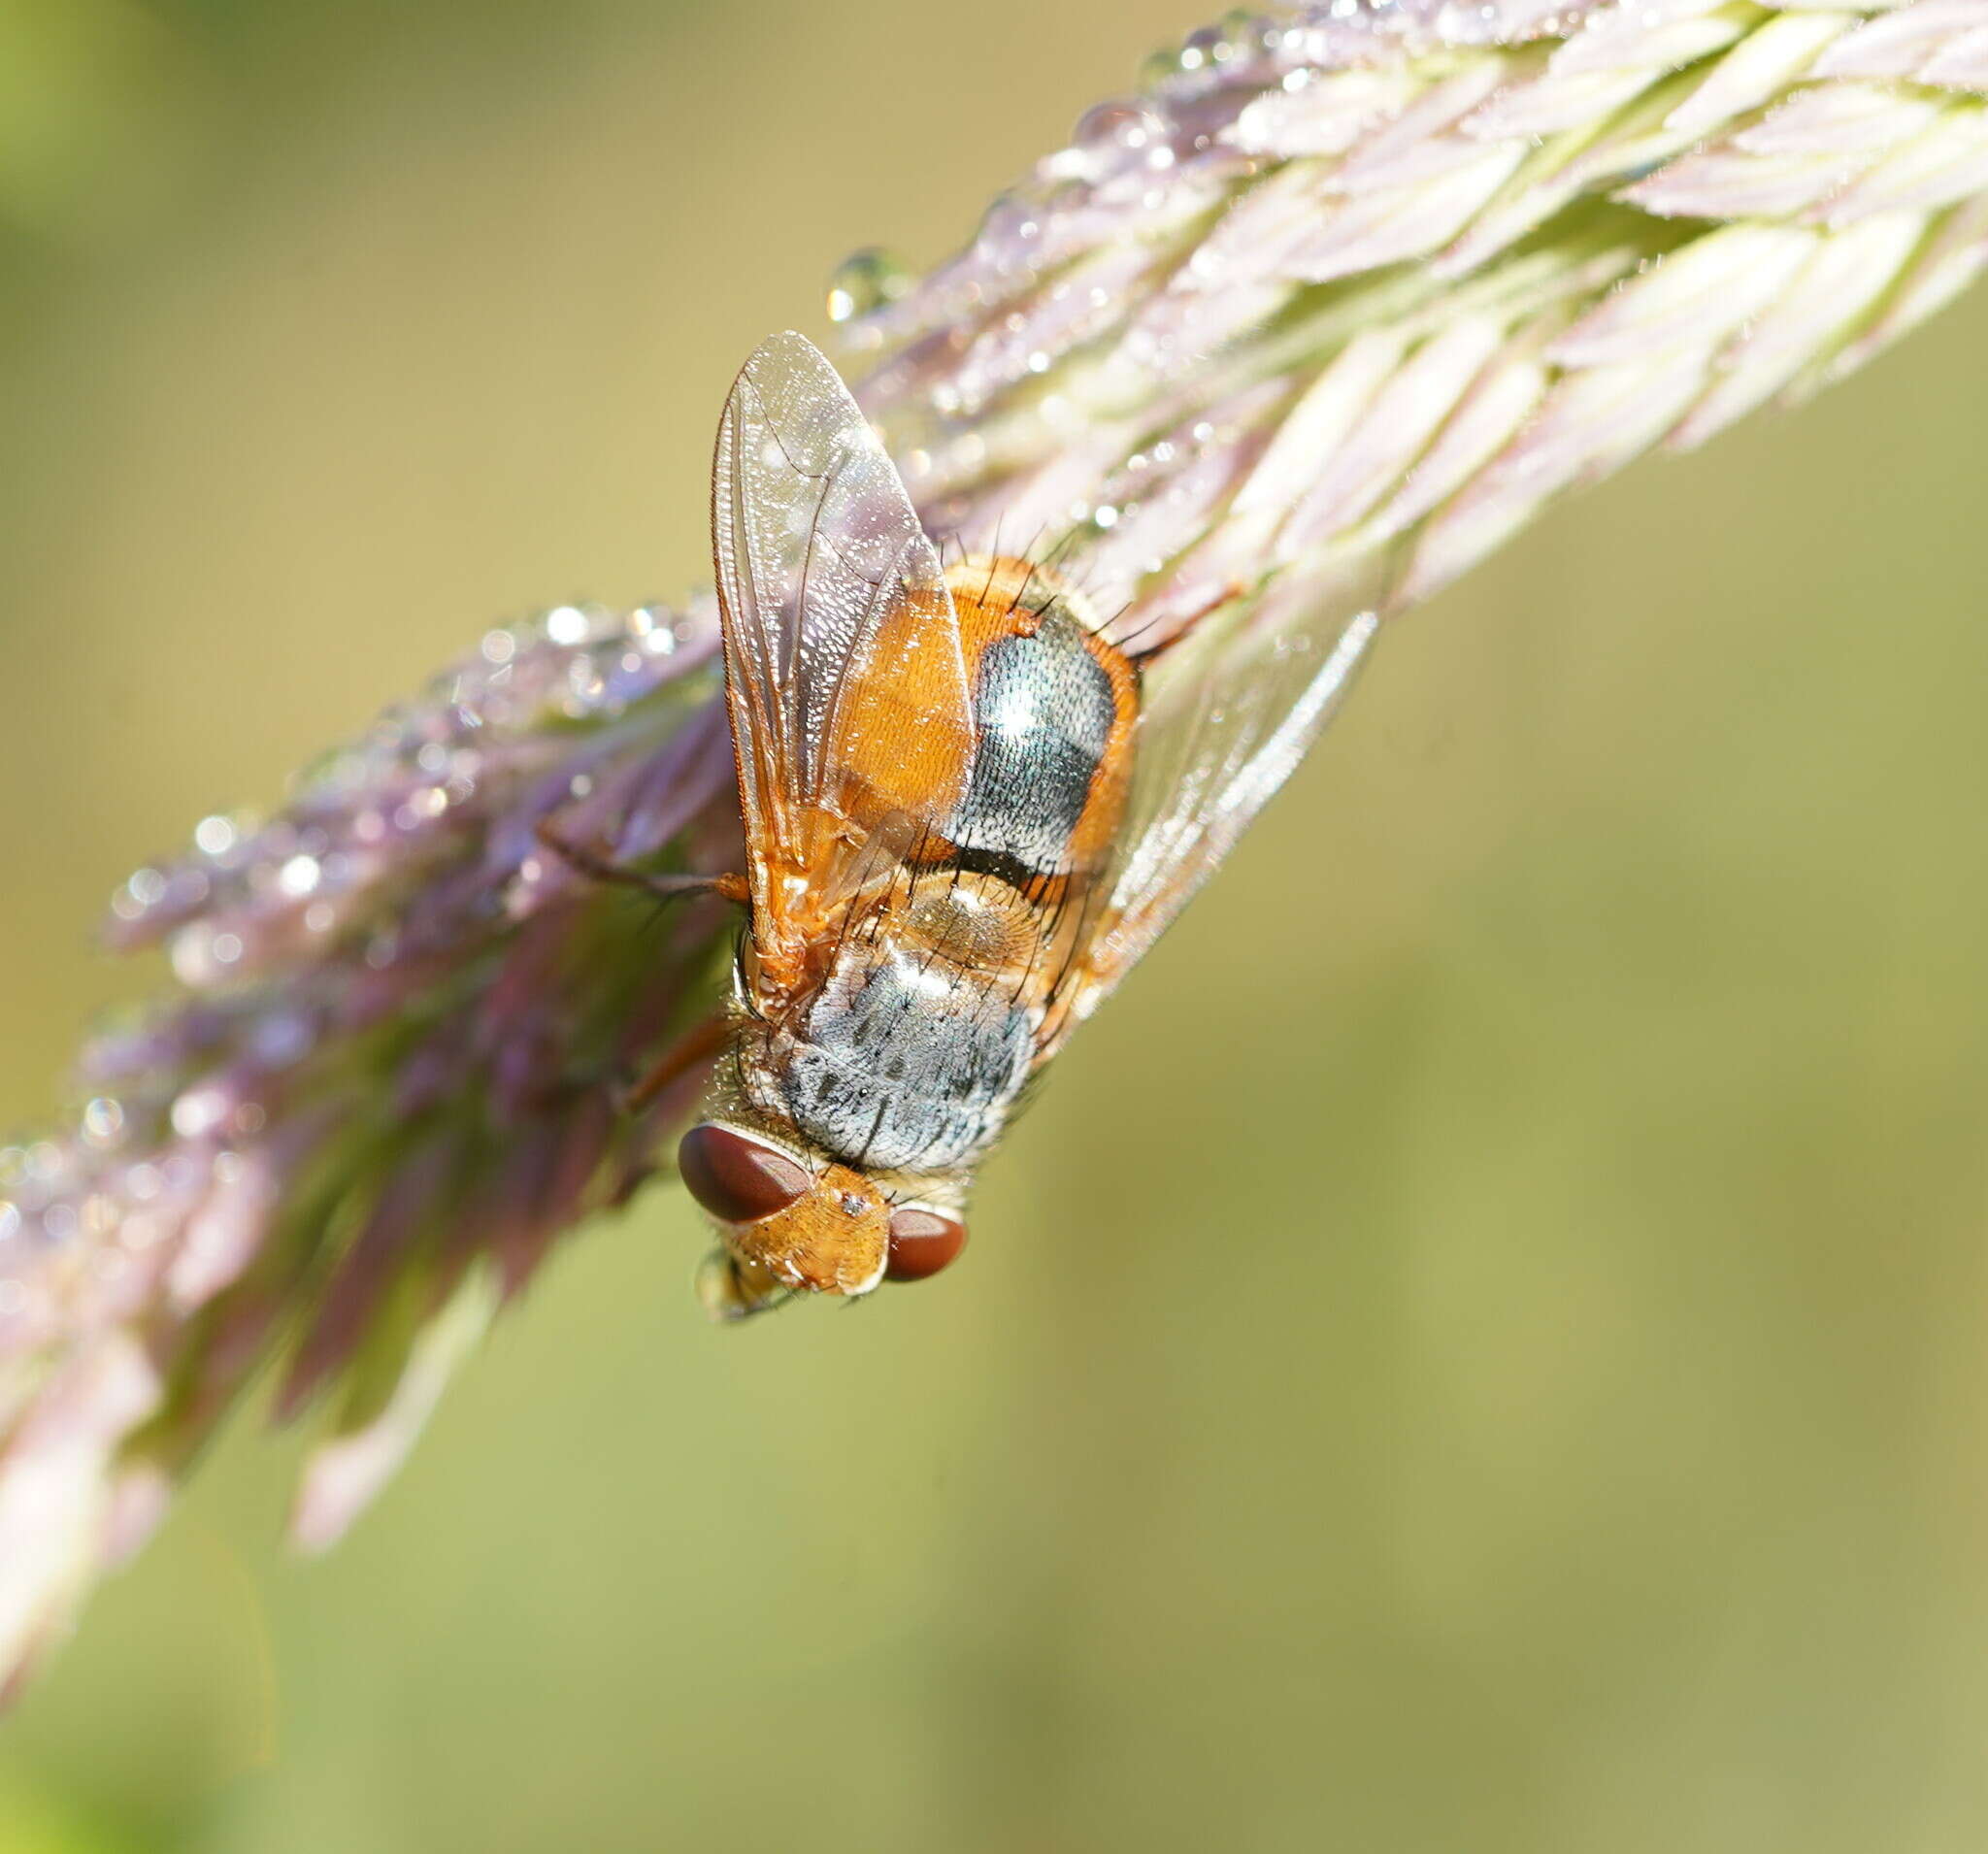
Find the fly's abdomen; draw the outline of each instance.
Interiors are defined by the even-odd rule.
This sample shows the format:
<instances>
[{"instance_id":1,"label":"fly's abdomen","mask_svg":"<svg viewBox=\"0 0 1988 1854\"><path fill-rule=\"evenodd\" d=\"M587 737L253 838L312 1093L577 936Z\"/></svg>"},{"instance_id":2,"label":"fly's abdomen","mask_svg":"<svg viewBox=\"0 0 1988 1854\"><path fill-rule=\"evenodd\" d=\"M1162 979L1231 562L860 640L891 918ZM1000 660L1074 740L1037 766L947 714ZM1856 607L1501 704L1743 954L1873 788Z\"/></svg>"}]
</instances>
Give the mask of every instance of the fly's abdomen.
<instances>
[{"instance_id":1,"label":"fly's abdomen","mask_svg":"<svg viewBox=\"0 0 1988 1854\"><path fill-rule=\"evenodd\" d=\"M948 832L965 867L1004 876L1021 885L1073 869L1079 826L1091 802L1119 713L1119 698L1085 631L1072 616L1052 608L1033 633L1005 636L987 646L979 657L974 696L975 748L969 785Z\"/></svg>"}]
</instances>

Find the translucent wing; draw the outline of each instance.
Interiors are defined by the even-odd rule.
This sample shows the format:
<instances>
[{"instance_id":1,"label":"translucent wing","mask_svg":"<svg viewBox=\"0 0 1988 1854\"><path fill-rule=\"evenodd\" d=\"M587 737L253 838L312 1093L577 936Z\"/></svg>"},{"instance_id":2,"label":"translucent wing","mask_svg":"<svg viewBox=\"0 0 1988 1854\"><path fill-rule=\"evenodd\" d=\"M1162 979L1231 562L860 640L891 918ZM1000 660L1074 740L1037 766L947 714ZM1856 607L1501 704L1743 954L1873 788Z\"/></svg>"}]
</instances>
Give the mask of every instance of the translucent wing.
<instances>
[{"instance_id":1,"label":"translucent wing","mask_svg":"<svg viewBox=\"0 0 1988 1854\"><path fill-rule=\"evenodd\" d=\"M875 834L882 821L940 817L958 800L972 759L970 703L955 613L939 560L885 452L832 366L803 336L776 334L753 353L734 384L720 423L713 468L713 545L723 621L727 691L746 832L756 949L771 986L791 984L810 943L821 937L878 857Z\"/></svg>"},{"instance_id":2,"label":"translucent wing","mask_svg":"<svg viewBox=\"0 0 1988 1854\"><path fill-rule=\"evenodd\" d=\"M1339 704L1380 620L1372 609L1345 619L1346 603L1291 579L1241 598L1202 621L1149 671L1137 739L1132 798L1095 932L1069 984L1068 1019L1085 1016L1166 929L1301 760Z\"/></svg>"}]
</instances>

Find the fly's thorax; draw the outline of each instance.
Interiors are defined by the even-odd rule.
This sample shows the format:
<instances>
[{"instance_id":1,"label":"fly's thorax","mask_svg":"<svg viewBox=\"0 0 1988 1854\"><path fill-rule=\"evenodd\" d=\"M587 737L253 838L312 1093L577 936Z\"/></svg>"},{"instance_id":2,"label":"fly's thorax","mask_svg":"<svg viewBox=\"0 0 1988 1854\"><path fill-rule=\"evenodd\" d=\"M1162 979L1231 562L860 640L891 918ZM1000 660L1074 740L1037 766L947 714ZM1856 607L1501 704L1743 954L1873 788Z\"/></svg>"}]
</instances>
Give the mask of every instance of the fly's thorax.
<instances>
[{"instance_id":1,"label":"fly's thorax","mask_svg":"<svg viewBox=\"0 0 1988 1854\"><path fill-rule=\"evenodd\" d=\"M952 965L917 943L883 935L843 947L817 987L795 999L779 1018L741 1042L740 1085L759 1114L793 1126L812 1147L870 1174L944 1174L967 1165L994 1141L1033 1064L1039 1012L995 975Z\"/></svg>"}]
</instances>

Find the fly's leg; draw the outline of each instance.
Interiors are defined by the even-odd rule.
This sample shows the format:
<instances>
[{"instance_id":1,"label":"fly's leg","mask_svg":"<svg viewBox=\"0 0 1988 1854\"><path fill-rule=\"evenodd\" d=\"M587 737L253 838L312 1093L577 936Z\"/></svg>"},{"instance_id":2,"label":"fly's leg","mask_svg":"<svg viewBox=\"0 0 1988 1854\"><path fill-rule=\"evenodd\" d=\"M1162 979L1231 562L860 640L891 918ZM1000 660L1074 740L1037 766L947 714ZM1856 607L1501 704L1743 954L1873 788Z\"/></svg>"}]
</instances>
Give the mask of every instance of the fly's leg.
<instances>
[{"instance_id":1,"label":"fly's leg","mask_svg":"<svg viewBox=\"0 0 1988 1854\"><path fill-rule=\"evenodd\" d=\"M748 880L741 875L659 875L631 868L562 836L548 819L540 819L534 833L541 845L589 879L637 889L663 903L714 894L740 905L749 905L750 893ZM719 1014L694 1024L668 1045L646 1073L615 1087L616 1108L628 1115L642 1111L683 1076L721 1052L730 1034L729 1018Z\"/></svg>"},{"instance_id":2,"label":"fly's leg","mask_svg":"<svg viewBox=\"0 0 1988 1854\"><path fill-rule=\"evenodd\" d=\"M676 901L712 893L742 906L750 902L748 879L738 874L705 875L658 875L631 868L563 837L547 818L540 820L534 832L539 844L579 873L596 881L634 887L660 901Z\"/></svg>"},{"instance_id":3,"label":"fly's leg","mask_svg":"<svg viewBox=\"0 0 1988 1854\"><path fill-rule=\"evenodd\" d=\"M723 1049L731 1028L729 1018L719 1014L693 1025L668 1046L646 1074L633 1081L625 1070L613 1076L609 1097L616 1112L632 1116L647 1107L674 1083ZM644 1164L622 1175L610 1201L612 1208L621 1208L655 1172L654 1164Z\"/></svg>"},{"instance_id":4,"label":"fly's leg","mask_svg":"<svg viewBox=\"0 0 1988 1854\"><path fill-rule=\"evenodd\" d=\"M1143 666L1155 662L1171 648L1192 635L1201 623L1228 605L1247 595L1251 586L1243 579L1231 578L1185 616L1175 620L1173 629L1151 642L1144 641L1154 627L1151 621L1126 636L1114 636L1110 626L1105 627L1106 637L1129 658Z\"/></svg>"},{"instance_id":5,"label":"fly's leg","mask_svg":"<svg viewBox=\"0 0 1988 1854\"><path fill-rule=\"evenodd\" d=\"M730 1018L718 1014L692 1025L665 1048L648 1070L638 1079L616 1091L615 1106L628 1115L642 1111L678 1080L722 1051L731 1034Z\"/></svg>"}]
</instances>

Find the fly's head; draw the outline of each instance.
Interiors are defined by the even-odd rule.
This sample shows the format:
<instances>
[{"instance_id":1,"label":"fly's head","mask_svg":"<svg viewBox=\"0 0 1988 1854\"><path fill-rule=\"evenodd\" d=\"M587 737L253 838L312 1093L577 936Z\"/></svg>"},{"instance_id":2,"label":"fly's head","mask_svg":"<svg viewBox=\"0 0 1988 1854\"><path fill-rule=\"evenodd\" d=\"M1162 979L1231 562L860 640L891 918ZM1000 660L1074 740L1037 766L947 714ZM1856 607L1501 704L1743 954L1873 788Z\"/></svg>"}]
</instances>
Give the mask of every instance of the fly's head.
<instances>
[{"instance_id":1,"label":"fly's head","mask_svg":"<svg viewBox=\"0 0 1988 1854\"><path fill-rule=\"evenodd\" d=\"M745 1126L708 1119L687 1131L679 1148L679 1168L686 1187L716 1224L721 1242L699 1275L699 1294L714 1318L737 1319L803 1292L860 1298L887 1279L919 1280L947 1265L965 1244L965 1225L951 1209L895 1199L879 1182L845 1165L812 1155Z\"/></svg>"}]
</instances>

